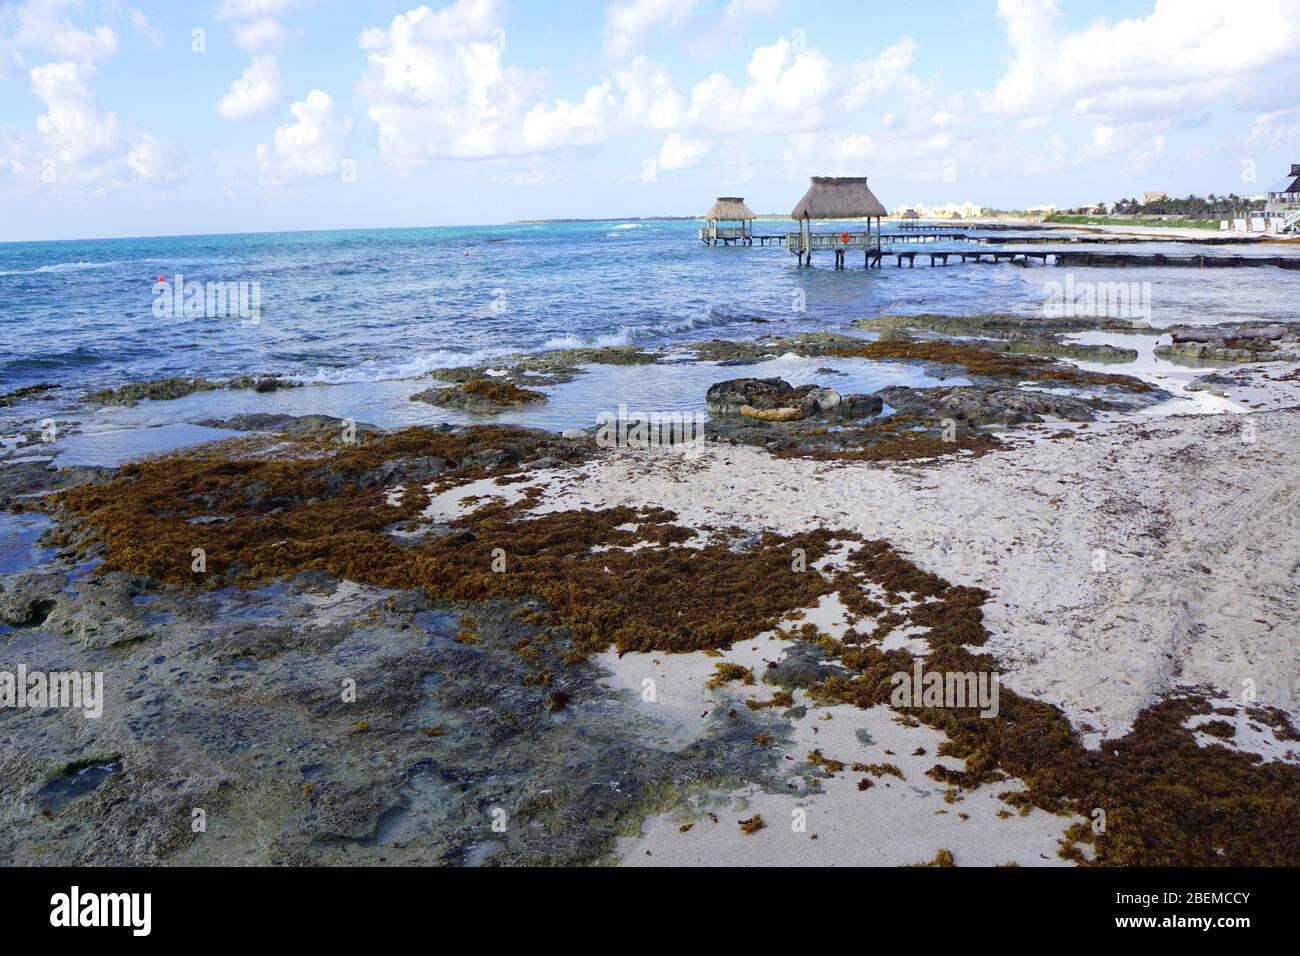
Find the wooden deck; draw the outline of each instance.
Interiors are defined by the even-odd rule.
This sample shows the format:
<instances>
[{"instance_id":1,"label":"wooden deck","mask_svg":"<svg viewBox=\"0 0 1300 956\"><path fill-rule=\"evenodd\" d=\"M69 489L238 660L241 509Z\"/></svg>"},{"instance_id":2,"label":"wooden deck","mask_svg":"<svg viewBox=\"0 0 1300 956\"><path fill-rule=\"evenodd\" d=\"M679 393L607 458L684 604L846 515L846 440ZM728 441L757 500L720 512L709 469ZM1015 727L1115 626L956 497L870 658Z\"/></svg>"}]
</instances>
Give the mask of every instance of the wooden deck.
<instances>
[{"instance_id":1,"label":"wooden deck","mask_svg":"<svg viewBox=\"0 0 1300 956\"><path fill-rule=\"evenodd\" d=\"M785 244L785 235L758 234L735 227L720 227L713 231L706 227L699 227L697 231L697 238L706 245L722 245L726 246L737 245L751 246L757 241L760 246L766 246L770 243Z\"/></svg>"},{"instance_id":2,"label":"wooden deck","mask_svg":"<svg viewBox=\"0 0 1300 956\"><path fill-rule=\"evenodd\" d=\"M947 266L955 258L963 263L986 264L1010 263L1027 266L1036 261L1042 264L1063 267L1170 267L1220 268L1272 266L1292 270L1300 270L1300 257L1267 256L1185 255L1032 250L1028 249L990 250L926 251L893 249L886 246L876 249L864 249L864 265L869 268L880 268L885 260L893 258L897 268L915 268L917 256L922 256L930 267ZM835 260L835 269L844 269L844 257L840 252Z\"/></svg>"},{"instance_id":3,"label":"wooden deck","mask_svg":"<svg viewBox=\"0 0 1300 956\"><path fill-rule=\"evenodd\" d=\"M832 253L835 270L843 270L846 266L847 253L851 252L864 254L864 268L881 268L882 256L890 251L888 245L882 243L881 233L874 231L843 231L833 232L813 232L806 235L801 232L788 232L785 237L785 246L788 251L798 256L801 265L813 266L813 253L820 251Z\"/></svg>"},{"instance_id":4,"label":"wooden deck","mask_svg":"<svg viewBox=\"0 0 1300 956\"><path fill-rule=\"evenodd\" d=\"M1047 234L987 236L953 232L934 232L917 231L904 234L886 234L885 239L895 242L910 243L937 241L961 241L982 244L1002 244L1015 243L1026 244L1099 245L1161 243L1212 245L1251 245L1263 240L1254 237L1222 236L1200 238L1148 236L1088 235L1055 235Z\"/></svg>"},{"instance_id":5,"label":"wooden deck","mask_svg":"<svg viewBox=\"0 0 1300 956\"><path fill-rule=\"evenodd\" d=\"M1293 270L1300 270L1300 257L1272 256L1143 254L1135 253L1101 253L1070 251L1055 254L1057 266L1105 267L1181 267L1204 268L1229 268L1270 266Z\"/></svg>"},{"instance_id":6,"label":"wooden deck","mask_svg":"<svg viewBox=\"0 0 1300 956\"><path fill-rule=\"evenodd\" d=\"M1200 238L1152 236L1081 235L1055 236L1046 231L1029 235L973 235L969 233L905 226L908 232L883 234L873 231L790 232L783 234L756 234L736 228L719 228L712 234L705 228L698 230L701 241L711 245L780 245L799 257L800 265L814 266L814 253L830 253L836 270L845 269L848 253L862 253L864 268L881 268L885 259L893 258L897 267L915 268L917 255L926 257L931 268L959 259L962 263L989 264L1010 263L1028 266L1033 262L1064 267L1170 267L1221 268L1270 266L1300 271L1300 256L1257 256L1085 251L1074 249L1031 249L1024 246L1056 245L1061 246L1157 243L1211 245L1252 245L1263 240L1255 237L1228 236ZM906 244L955 240L979 247L1015 245L1019 248L978 248L962 250L926 251L895 248ZM972 225L969 229L986 228Z\"/></svg>"},{"instance_id":7,"label":"wooden deck","mask_svg":"<svg viewBox=\"0 0 1300 956\"><path fill-rule=\"evenodd\" d=\"M930 266L947 265L953 257L968 262L989 264L1008 263L1027 265L1033 260L1061 267L1167 267L1222 268L1271 266L1291 270L1300 270L1300 257L1268 256L1184 255L1067 251L1059 252L1019 249L1019 250L931 252L884 250L884 258L893 257L898 268L906 261L909 268L914 267L917 255L928 257Z\"/></svg>"}]
</instances>

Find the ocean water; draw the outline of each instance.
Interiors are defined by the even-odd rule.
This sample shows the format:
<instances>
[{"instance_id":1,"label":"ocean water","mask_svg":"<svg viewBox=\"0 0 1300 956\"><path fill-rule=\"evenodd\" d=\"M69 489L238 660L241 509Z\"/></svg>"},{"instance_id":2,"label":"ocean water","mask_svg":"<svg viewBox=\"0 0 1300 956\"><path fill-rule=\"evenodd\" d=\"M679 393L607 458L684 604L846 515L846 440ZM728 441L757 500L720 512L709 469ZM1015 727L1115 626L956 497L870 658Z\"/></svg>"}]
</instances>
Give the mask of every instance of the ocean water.
<instances>
[{"instance_id":1,"label":"ocean water","mask_svg":"<svg viewBox=\"0 0 1300 956\"><path fill-rule=\"evenodd\" d=\"M1144 282L1152 323L1291 318L1300 295L1300 274L1276 269L1059 269L1053 266L951 265L865 271L850 253L848 271L834 272L827 252L813 269L797 269L794 257L779 246L707 248L694 237L697 223L685 221L599 222L0 244L0 393L45 382L62 386L49 409L87 389L178 375L223 379L242 374L274 374L336 387L259 395L247 392L207 393L190 399L78 414L87 432L191 422L237 411L266 410L336 414L385 425L466 419L461 413L407 401L415 378L438 366L485 363L511 353L583 345L635 344L662 348L710 337L737 339L807 330L848 331L852 319L892 313L1041 312L1050 287L1069 271L1081 282ZM592 422L591 410L631 399L647 409L697 407L719 369L604 370L580 386L555 388L547 407L519 412L512 417L554 427ZM191 282L258 283L259 321L154 314L155 282L181 274ZM839 363L854 389L926 381L918 371L871 363ZM1253 254L1252 249L1146 243L1130 247L1143 252ZM789 360L782 369L765 362L762 373L815 381L818 365ZM941 242L900 246L916 251L973 249L969 243ZM792 228L790 223L759 222L756 231L773 234Z\"/></svg>"}]
</instances>

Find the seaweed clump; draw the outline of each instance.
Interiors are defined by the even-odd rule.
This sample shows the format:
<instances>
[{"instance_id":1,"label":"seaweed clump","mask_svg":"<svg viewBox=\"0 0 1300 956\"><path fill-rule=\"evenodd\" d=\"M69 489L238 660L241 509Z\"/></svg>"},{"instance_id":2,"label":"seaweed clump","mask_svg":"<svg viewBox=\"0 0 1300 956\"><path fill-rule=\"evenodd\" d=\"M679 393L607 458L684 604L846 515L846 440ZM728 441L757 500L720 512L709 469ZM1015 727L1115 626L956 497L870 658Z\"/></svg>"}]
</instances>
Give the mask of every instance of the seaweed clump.
<instances>
[{"instance_id":1,"label":"seaweed clump","mask_svg":"<svg viewBox=\"0 0 1300 956\"><path fill-rule=\"evenodd\" d=\"M411 400L423 401L440 406L462 408L470 411L493 412L506 408L547 401L545 393L533 389L525 388L508 381L484 377L476 378L448 387L440 387L426 390L411 396Z\"/></svg>"},{"instance_id":2,"label":"seaweed clump","mask_svg":"<svg viewBox=\"0 0 1300 956\"><path fill-rule=\"evenodd\" d=\"M755 679L751 670L742 665L728 662L716 664L716 673L706 681L706 688L715 689L728 683L738 681L745 685L750 686L754 685Z\"/></svg>"},{"instance_id":3,"label":"seaweed clump","mask_svg":"<svg viewBox=\"0 0 1300 956\"><path fill-rule=\"evenodd\" d=\"M111 482L79 486L55 497L55 504L76 521L65 541L85 548L103 542L103 570L127 570L171 584L211 588L230 583L252 585L315 570L378 587L419 588L444 601L537 597L547 604L554 624L567 626L575 651L682 651L724 647L775 627L789 611L814 604L835 585L821 574L793 570L790 555L801 548L810 565L846 536L822 529L787 537L769 533L739 548L740 531L722 531L704 547L678 547L697 533L676 523L672 511L622 507L528 515L528 495L510 506L493 501L452 522L444 533L411 536L409 530L432 525L423 515L432 487L518 471L527 460L583 453L543 432L487 426L455 432L411 429L345 448L300 441L300 455L286 459L270 442L225 443L129 464ZM201 571L192 556L202 552Z\"/></svg>"},{"instance_id":4,"label":"seaweed clump","mask_svg":"<svg viewBox=\"0 0 1300 956\"><path fill-rule=\"evenodd\" d=\"M1189 718L1211 711L1209 702L1196 692L1170 697L1144 709L1125 738L1104 741L1096 751L1086 748L1067 718L1056 707L1001 687L997 716L981 717L978 707L894 707L902 713L946 734L938 755L964 760L961 771L935 764L927 775L950 786L967 789L1017 776L1027 789L999 795L1023 813L1032 808L1089 818L1098 807L1106 812L1106 832L1095 836L1095 865L1294 865L1300 856L1300 768L1217 746L1199 747ZM977 588L951 585L898 554L887 542L865 542L852 557L842 589L857 588L855 572L887 590L886 603L903 609L905 597L917 600L904 610L910 625L926 628L925 670L946 673L997 672L997 660L978 649L989 639L982 608L988 594ZM892 704L893 673L910 671L917 658L905 651L857 643L843 647L838 658L846 671L809 688L814 700L849 703L865 708Z\"/></svg>"},{"instance_id":5,"label":"seaweed clump","mask_svg":"<svg viewBox=\"0 0 1300 956\"><path fill-rule=\"evenodd\" d=\"M887 544L821 528L788 537L769 533L748 540L736 529L715 529L703 544L664 509L624 507L532 514L528 495L511 505L492 502L438 528L424 514L432 489L443 485L519 473L532 460L577 460L582 452L548 434L522 429L484 427L459 431L412 429L345 447L307 439L289 443L268 438L228 442L126 465L112 481L78 486L53 496L65 544L83 552L102 549L101 571L121 570L192 588L261 583L312 569L378 587L420 588L439 600L472 602L530 597L543 601L537 622L565 634L575 653L720 649L776 627L791 614L835 591L849 609L878 603L862 599L865 582L883 589L882 601L928 642L924 668L945 673L998 672L998 661L981 650L990 636L983 620L984 590L954 585L914 564ZM899 706L894 709L947 735L937 755L963 760L961 770L936 764L927 775L952 788L969 789L1015 776L1026 789L1001 795L1010 807L1084 816L1104 808L1108 827L1095 837L1093 865L1294 865L1300 855L1300 768L1215 745L1200 747L1189 720L1212 709L1197 693L1170 697L1142 711L1127 736L1088 750L1060 709L1002 687L996 716L980 717L979 707ZM893 707L894 673L911 671L918 658L904 649L883 650L871 639L848 644L817 636L817 642L840 666L806 690L814 701ZM800 547L809 566L847 542L857 544L840 572L794 571L789 556ZM1282 714L1266 714L1279 735L1296 733ZM786 705L794 700L787 690L750 707ZM425 534L394 533L413 524Z\"/></svg>"},{"instance_id":6,"label":"seaweed clump","mask_svg":"<svg viewBox=\"0 0 1300 956\"><path fill-rule=\"evenodd\" d=\"M860 344L841 344L821 353L839 357L925 361L961 367L970 375L990 378L1046 380L1085 385L1111 385L1135 392L1151 391L1152 386L1132 376L1087 372L1049 358L990 350L963 343L950 341L914 341L884 339Z\"/></svg>"},{"instance_id":7,"label":"seaweed clump","mask_svg":"<svg viewBox=\"0 0 1300 956\"><path fill-rule=\"evenodd\" d=\"M473 380L463 385L463 391L467 394L475 396L496 405L509 406L545 400L545 393L521 387L509 382L500 382L485 378Z\"/></svg>"}]
</instances>

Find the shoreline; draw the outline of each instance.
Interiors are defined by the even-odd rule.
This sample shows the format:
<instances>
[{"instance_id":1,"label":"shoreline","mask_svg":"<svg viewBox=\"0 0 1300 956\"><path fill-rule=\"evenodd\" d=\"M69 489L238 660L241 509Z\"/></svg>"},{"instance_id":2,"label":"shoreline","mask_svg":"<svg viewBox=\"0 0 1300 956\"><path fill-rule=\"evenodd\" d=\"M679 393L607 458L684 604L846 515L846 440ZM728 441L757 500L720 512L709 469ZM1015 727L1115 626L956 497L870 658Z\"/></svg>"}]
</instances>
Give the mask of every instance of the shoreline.
<instances>
[{"instance_id":1,"label":"shoreline","mask_svg":"<svg viewBox=\"0 0 1300 956\"><path fill-rule=\"evenodd\" d=\"M358 422L351 446L340 418L278 414L217 421L241 437L117 469L70 467L56 474L11 454L4 492L30 556L0 580L3 648L35 662L104 669L109 707L132 718L105 726L60 713L38 743L24 743L22 719L0 722L9 862L67 859L194 863L730 863L1031 865L1198 860L1217 839L1239 863L1289 852L1263 821L1242 844L1231 833L1166 831L1163 855L1133 855L1122 821L1159 811L1159 789L1131 807L1133 768L1110 752L1169 751L1156 765L1204 790L1222 778L1252 794L1242 814L1286 797L1261 775L1300 773L1299 716L1287 678L1300 670L1300 653L1287 636L1298 570L1292 452L1300 435L1300 362L1217 363L1195 383L1198 414L1153 414L1171 401L1111 363L1047 359L1083 347L1064 326L1007 329L999 317L913 317L905 334L708 343L699 369L742 395L792 346L828 368L861 354L933 376L919 385L883 388L884 410L822 373L776 402L805 401L804 420L755 421L711 404L708 443L646 451L601 448L590 430L528 431L501 424L382 431ZM944 710L888 707L854 666L907 670L912 659L1000 673L1005 707L1051 725L1059 749L1031 759L1013 741L1024 716L979 726L1004 752L992 763ZM581 353L499 373L499 382L600 375L599 355ZM216 806L229 842L194 841L174 826L186 805ZM67 823L94 819L116 831L143 826L143 840L90 845ZM962 403L956 444L931 443L947 400ZM1117 838L1089 834L1090 799L1115 808ZM1051 782L1069 767L1091 767L1105 796ZM189 553L198 541L221 578L193 589ZM106 769L86 795L64 793L85 760ZM782 578L794 545L811 548L809 578ZM487 807L531 822L498 836L482 815ZM505 576L470 572L498 544L506 557ZM270 469L266 479L219 479L244 459ZM163 808L147 824L121 819L124 794L132 806ZM973 324L978 343L936 337L955 323ZM665 613L693 615L678 647ZM153 735L132 732L157 694ZM351 705L334 691L347 678L365 690ZM920 432L877 427L905 413ZM1037 356L997 350L1026 336ZM529 576L515 589L508 570L522 559ZM876 542L889 560L854 563ZM480 373L451 369L450 390ZM37 497L69 486L41 513ZM280 470L304 471L277 492ZM175 772L195 781L172 792ZM159 749L156 734L185 743Z\"/></svg>"}]
</instances>

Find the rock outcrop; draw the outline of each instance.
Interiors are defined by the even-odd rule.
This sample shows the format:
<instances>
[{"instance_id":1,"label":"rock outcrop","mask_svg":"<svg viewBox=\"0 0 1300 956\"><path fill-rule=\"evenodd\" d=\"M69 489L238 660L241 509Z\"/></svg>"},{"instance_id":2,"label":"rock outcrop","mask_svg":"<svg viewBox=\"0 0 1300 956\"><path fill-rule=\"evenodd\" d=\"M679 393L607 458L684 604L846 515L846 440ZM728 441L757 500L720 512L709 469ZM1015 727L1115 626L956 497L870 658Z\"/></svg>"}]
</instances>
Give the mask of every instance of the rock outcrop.
<instances>
[{"instance_id":1,"label":"rock outcrop","mask_svg":"<svg viewBox=\"0 0 1300 956\"><path fill-rule=\"evenodd\" d=\"M739 378L716 383L706 393L707 408L711 415L720 417L739 416L765 422L793 422L832 413L839 417L862 417L878 413L882 407L880 401L872 396L858 395L843 396L834 389L814 385L794 386L780 378L757 379L753 378Z\"/></svg>"}]
</instances>

